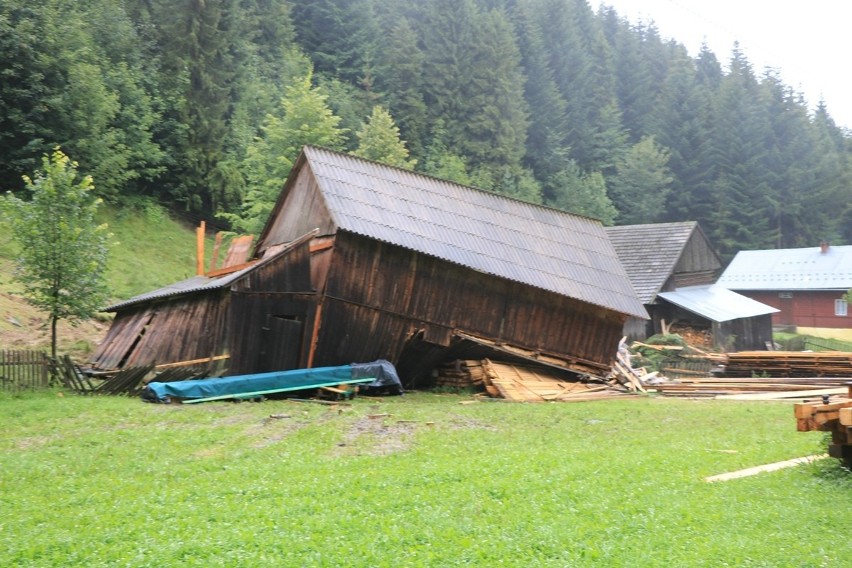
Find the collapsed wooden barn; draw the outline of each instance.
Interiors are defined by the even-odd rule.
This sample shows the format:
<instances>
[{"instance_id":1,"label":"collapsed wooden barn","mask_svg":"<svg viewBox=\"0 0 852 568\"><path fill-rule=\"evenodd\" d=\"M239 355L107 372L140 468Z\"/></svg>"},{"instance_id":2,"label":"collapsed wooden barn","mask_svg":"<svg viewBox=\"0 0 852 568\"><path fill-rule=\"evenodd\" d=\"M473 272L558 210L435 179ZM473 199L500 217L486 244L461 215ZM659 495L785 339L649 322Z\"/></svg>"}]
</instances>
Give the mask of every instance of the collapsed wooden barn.
<instances>
[{"instance_id":1,"label":"collapsed wooden barn","mask_svg":"<svg viewBox=\"0 0 852 568\"><path fill-rule=\"evenodd\" d=\"M610 368L626 317L647 317L601 224L597 221L315 147L304 147L258 240L252 260L233 273L198 276L109 307L116 315L109 333L89 363L96 369L114 369L150 363L160 364L227 356L229 374L332 365L386 359L395 364L405 383L424 376L444 360L480 349L536 358L583 374L604 375Z\"/></svg>"}]
</instances>

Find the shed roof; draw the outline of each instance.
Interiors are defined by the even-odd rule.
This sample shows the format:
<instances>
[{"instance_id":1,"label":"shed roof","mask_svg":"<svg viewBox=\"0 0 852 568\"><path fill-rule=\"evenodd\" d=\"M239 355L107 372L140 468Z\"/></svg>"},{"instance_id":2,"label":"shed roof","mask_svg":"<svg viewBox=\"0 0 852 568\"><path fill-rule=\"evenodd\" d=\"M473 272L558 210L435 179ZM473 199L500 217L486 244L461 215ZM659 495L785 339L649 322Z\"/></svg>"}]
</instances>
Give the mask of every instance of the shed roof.
<instances>
[{"instance_id":1,"label":"shed roof","mask_svg":"<svg viewBox=\"0 0 852 568\"><path fill-rule=\"evenodd\" d=\"M402 247L482 272L580 300L618 312L645 318L647 313L633 290L615 251L599 221L386 165L307 145L297 161L293 171L306 165L310 168L336 225L339 229ZM287 193L286 187L259 241L263 239ZM287 184L295 180L292 172Z\"/></svg>"},{"instance_id":2,"label":"shed roof","mask_svg":"<svg viewBox=\"0 0 852 568\"><path fill-rule=\"evenodd\" d=\"M253 271L268 263L291 250L295 247L316 235L315 231L306 234L272 254L259 260L246 268L224 275L216 277L197 275L186 279L131 298L127 300L105 307L102 311L113 312L133 305L155 300L203 291L224 288L246 276Z\"/></svg>"},{"instance_id":3,"label":"shed roof","mask_svg":"<svg viewBox=\"0 0 852 568\"><path fill-rule=\"evenodd\" d=\"M846 290L852 288L852 246L830 246L824 253L820 247L788 249L741 251L734 258L716 283L732 290Z\"/></svg>"},{"instance_id":4,"label":"shed roof","mask_svg":"<svg viewBox=\"0 0 852 568\"><path fill-rule=\"evenodd\" d=\"M721 322L764 315L778 312L780 310L736 293L717 285L695 286L680 288L671 292L659 292L659 297L682 308L715 322Z\"/></svg>"},{"instance_id":5,"label":"shed roof","mask_svg":"<svg viewBox=\"0 0 852 568\"><path fill-rule=\"evenodd\" d=\"M691 236L698 226L696 221L606 227L606 231L616 251L639 298L643 304L651 304L672 273Z\"/></svg>"}]
</instances>

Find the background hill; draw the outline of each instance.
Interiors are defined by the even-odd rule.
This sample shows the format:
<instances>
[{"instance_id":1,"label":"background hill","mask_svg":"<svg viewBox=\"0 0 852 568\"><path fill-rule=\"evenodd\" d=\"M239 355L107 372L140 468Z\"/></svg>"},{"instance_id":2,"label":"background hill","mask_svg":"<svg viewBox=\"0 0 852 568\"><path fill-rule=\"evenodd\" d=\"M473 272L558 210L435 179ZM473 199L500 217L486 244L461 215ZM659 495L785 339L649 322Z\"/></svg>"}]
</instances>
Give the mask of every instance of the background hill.
<instances>
[{"instance_id":1,"label":"background hill","mask_svg":"<svg viewBox=\"0 0 852 568\"><path fill-rule=\"evenodd\" d=\"M697 220L725 259L741 249L814 246L821 240L852 242L852 156L849 132L837 127L826 104L807 100L770 70L755 70L742 49L723 62L708 48L692 57L683 45L662 38L654 26L628 22L613 9L583 0L272 0L237 2L233 0L44 0L6 0L0 6L0 180L18 191L20 176L34 171L42 155L58 145L94 178L99 194L119 208L141 195L209 219L222 216L244 230L262 222L301 145L311 143L382 159L393 154L386 147L402 141L410 155L397 158L423 172L621 224Z\"/></svg>"},{"instance_id":2,"label":"background hill","mask_svg":"<svg viewBox=\"0 0 852 568\"><path fill-rule=\"evenodd\" d=\"M172 219L162 207L149 203L132 208L107 208L102 211L102 221L108 223L113 239L107 274L107 278L113 299L121 300L191 276L195 273L195 231L189 223ZM17 348L50 348L50 334L47 316L27 303L20 293L20 288L13 280L15 249L8 227L0 219L0 349ZM101 314L98 318L73 327L62 320L59 325L59 351L83 358L103 336L109 327L109 314Z\"/></svg>"}]
</instances>

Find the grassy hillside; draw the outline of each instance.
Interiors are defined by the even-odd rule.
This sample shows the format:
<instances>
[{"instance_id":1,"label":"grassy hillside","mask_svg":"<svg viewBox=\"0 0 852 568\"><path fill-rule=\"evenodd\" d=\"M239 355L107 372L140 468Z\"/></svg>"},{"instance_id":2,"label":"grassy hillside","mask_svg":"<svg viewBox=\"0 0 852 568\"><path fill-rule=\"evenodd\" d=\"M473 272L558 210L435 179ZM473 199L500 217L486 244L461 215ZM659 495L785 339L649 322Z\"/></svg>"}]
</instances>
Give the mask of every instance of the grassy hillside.
<instances>
[{"instance_id":1,"label":"grassy hillside","mask_svg":"<svg viewBox=\"0 0 852 568\"><path fill-rule=\"evenodd\" d=\"M107 276L113 300L120 300L191 276L195 269L195 236L193 228L171 218L161 206L150 204L134 209L103 208L102 221L108 223L114 242L109 260ZM12 280L16 250L9 227L0 218L0 348L47 348L50 339L46 316L22 299L20 285ZM60 323L59 351L69 353L78 358L84 358L103 336L109 326L109 314L100 314L98 318L74 328L64 322Z\"/></svg>"}]
</instances>

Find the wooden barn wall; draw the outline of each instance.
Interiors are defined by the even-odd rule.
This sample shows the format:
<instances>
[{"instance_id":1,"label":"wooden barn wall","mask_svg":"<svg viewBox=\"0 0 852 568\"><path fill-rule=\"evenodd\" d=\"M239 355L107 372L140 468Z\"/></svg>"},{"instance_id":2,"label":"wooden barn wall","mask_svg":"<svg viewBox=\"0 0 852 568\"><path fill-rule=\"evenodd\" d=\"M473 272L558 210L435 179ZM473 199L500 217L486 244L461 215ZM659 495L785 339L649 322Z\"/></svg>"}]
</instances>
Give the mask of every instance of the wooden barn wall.
<instances>
[{"instance_id":1,"label":"wooden barn wall","mask_svg":"<svg viewBox=\"0 0 852 568\"><path fill-rule=\"evenodd\" d=\"M313 328L316 302L315 284L312 280L312 256L310 252L310 241L306 241L288 252L259 267L231 286L231 363L230 374L242 374L296 368L306 366L309 342Z\"/></svg>"},{"instance_id":2,"label":"wooden barn wall","mask_svg":"<svg viewBox=\"0 0 852 568\"><path fill-rule=\"evenodd\" d=\"M721 264L718 257L700 230L695 229L686 244L674 270L675 273L703 273L708 272L714 274L721 269Z\"/></svg>"},{"instance_id":3,"label":"wooden barn wall","mask_svg":"<svg viewBox=\"0 0 852 568\"><path fill-rule=\"evenodd\" d=\"M151 364L162 364L209 357L228 353L227 323L229 298L226 291L209 291L171 300L165 300L119 312L101 348L92 359L92 366L104 369L112 369Z\"/></svg>"},{"instance_id":4,"label":"wooden barn wall","mask_svg":"<svg viewBox=\"0 0 852 568\"><path fill-rule=\"evenodd\" d=\"M320 335L321 355L326 363L335 364L373 358L377 354L392 359L399 354L405 339L415 330L423 328L438 340L449 338L449 331L456 329L529 348L607 365L614 355L620 337L624 316L574 300L487 275L430 257L347 233L338 233L329 277Z\"/></svg>"},{"instance_id":5,"label":"wooden barn wall","mask_svg":"<svg viewBox=\"0 0 852 568\"><path fill-rule=\"evenodd\" d=\"M300 170L295 181L290 187L267 235L263 242L258 244L258 248L262 250L269 246L280 243L290 242L314 229L319 229L319 235L326 235L335 233L335 225L321 195L308 164Z\"/></svg>"},{"instance_id":6,"label":"wooden barn wall","mask_svg":"<svg viewBox=\"0 0 852 568\"><path fill-rule=\"evenodd\" d=\"M313 292L314 286L311 280L311 263L310 242L306 241L274 259L263 264L250 272L232 285L231 290L241 292L307 293Z\"/></svg>"},{"instance_id":7,"label":"wooden barn wall","mask_svg":"<svg viewBox=\"0 0 852 568\"><path fill-rule=\"evenodd\" d=\"M243 374L304 367L307 366L307 354L314 321L316 297L311 294L244 292L232 292L231 297L231 359L230 374Z\"/></svg>"},{"instance_id":8,"label":"wooden barn wall","mask_svg":"<svg viewBox=\"0 0 852 568\"><path fill-rule=\"evenodd\" d=\"M731 351L767 350L767 346L773 343L771 313L747 318L743 318L720 323L714 326L714 341L718 347Z\"/></svg>"}]
</instances>

